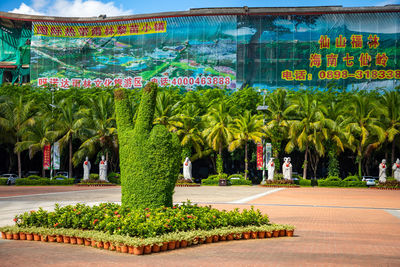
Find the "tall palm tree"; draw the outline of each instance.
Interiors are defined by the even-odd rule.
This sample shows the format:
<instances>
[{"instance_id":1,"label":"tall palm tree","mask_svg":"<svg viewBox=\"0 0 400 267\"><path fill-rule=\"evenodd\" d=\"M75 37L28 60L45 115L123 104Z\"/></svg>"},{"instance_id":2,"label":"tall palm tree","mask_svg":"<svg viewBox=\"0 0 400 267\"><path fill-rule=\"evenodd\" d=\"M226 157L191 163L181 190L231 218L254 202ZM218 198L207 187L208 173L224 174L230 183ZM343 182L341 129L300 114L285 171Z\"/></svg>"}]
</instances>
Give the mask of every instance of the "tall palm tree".
<instances>
[{"instance_id":1,"label":"tall palm tree","mask_svg":"<svg viewBox=\"0 0 400 267\"><path fill-rule=\"evenodd\" d=\"M383 107L383 111L384 129L385 129L388 141L391 142L391 163L393 164L395 160L395 141L396 137L400 134L400 96L398 91L386 91L382 96L381 103L380 107Z\"/></svg>"},{"instance_id":2,"label":"tall palm tree","mask_svg":"<svg viewBox=\"0 0 400 267\"><path fill-rule=\"evenodd\" d=\"M286 152L290 153L296 146L300 151L304 151L304 156L303 179L307 179L307 168L309 157L312 164L311 165L314 171L314 175L315 177L319 159L320 157L324 155L325 151L324 142L328 136L325 120L320 104L314 95L307 92L296 96L296 99L293 100L293 104L289 108L289 109L297 112L294 118L288 122L289 132L289 137L290 139L285 148Z\"/></svg>"},{"instance_id":3,"label":"tall palm tree","mask_svg":"<svg viewBox=\"0 0 400 267\"><path fill-rule=\"evenodd\" d=\"M228 147L229 150L232 151L244 145L245 151L245 179L247 179L248 167L248 141L252 141L256 143L260 143L265 134L264 129L262 115L252 115L250 111L246 110L243 115L239 115L238 118L235 118L232 127L233 139L230 143Z\"/></svg>"},{"instance_id":4,"label":"tall palm tree","mask_svg":"<svg viewBox=\"0 0 400 267\"><path fill-rule=\"evenodd\" d=\"M18 96L9 98L4 97L0 104L0 125L8 135L7 140L14 145L21 141L21 135L28 125L33 123L33 116L35 112L34 100L24 101L22 95ZM22 178L21 151L15 150L16 155L17 153L18 172L18 176Z\"/></svg>"},{"instance_id":5,"label":"tall palm tree","mask_svg":"<svg viewBox=\"0 0 400 267\"><path fill-rule=\"evenodd\" d=\"M154 121L155 124L160 124L165 125L170 131L170 128L174 125L170 125L174 123L173 117L180 102L176 102L173 97L169 94L164 91L157 94L155 110Z\"/></svg>"},{"instance_id":6,"label":"tall palm tree","mask_svg":"<svg viewBox=\"0 0 400 267\"><path fill-rule=\"evenodd\" d=\"M106 160L109 161L109 151L117 155L118 151L118 146L117 131L115 119L114 104L113 99L109 93L103 93L89 100L88 108L81 111L84 114L82 124L83 126L80 132L80 138L83 142L78 150L74 154L72 160L75 166L84 159L85 156L94 156L99 150L106 156Z\"/></svg>"},{"instance_id":7,"label":"tall palm tree","mask_svg":"<svg viewBox=\"0 0 400 267\"><path fill-rule=\"evenodd\" d=\"M386 138L385 131L381 126L378 117L380 112L373 103L374 103L371 97L365 95L357 94L352 96L351 100L347 107L347 119L346 132L345 132L348 143L352 150L357 152L358 172L360 178L362 175L362 161L365 155L366 156L373 150L377 148Z\"/></svg>"},{"instance_id":8,"label":"tall palm tree","mask_svg":"<svg viewBox=\"0 0 400 267\"><path fill-rule=\"evenodd\" d=\"M16 143L15 151L20 152L29 149L29 157L32 158L38 151L42 152L42 161L43 157L44 147L52 143L54 139L55 135L51 131L51 121L47 119L48 115L38 116L34 117L34 121L30 126L26 128L22 135L22 141ZM45 170L42 163L42 177L45 177Z\"/></svg>"},{"instance_id":9,"label":"tall palm tree","mask_svg":"<svg viewBox=\"0 0 400 267\"><path fill-rule=\"evenodd\" d=\"M72 140L79 137L79 133L82 128L84 122L83 113L80 109L77 103L70 100L65 101L61 101L58 107L59 114L57 117L54 128L58 130L54 131L55 135L59 137L59 142L61 149L68 145L69 151L69 176L72 177L73 173L72 162L73 148L72 144Z\"/></svg>"},{"instance_id":10,"label":"tall palm tree","mask_svg":"<svg viewBox=\"0 0 400 267\"><path fill-rule=\"evenodd\" d=\"M211 107L208 113L203 116L204 121L206 126L203 132L203 135L211 148L218 153L222 158L222 149L227 146L232 136L232 131L230 126L232 119L229 108L228 109L228 105L225 101Z\"/></svg>"}]
</instances>

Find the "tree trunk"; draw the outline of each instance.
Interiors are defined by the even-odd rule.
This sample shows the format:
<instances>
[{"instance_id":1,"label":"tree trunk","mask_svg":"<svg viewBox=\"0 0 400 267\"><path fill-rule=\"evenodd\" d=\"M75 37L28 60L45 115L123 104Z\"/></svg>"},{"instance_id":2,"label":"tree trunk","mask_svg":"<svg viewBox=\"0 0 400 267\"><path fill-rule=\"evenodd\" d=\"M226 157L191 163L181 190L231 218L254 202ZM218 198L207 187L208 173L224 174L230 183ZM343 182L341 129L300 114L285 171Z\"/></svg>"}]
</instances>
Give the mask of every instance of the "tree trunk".
<instances>
[{"instance_id":1,"label":"tree trunk","mask_svg":"<svg viewBox=\"0 0 400 267\"><path fill-rule=\"evenodd\" d=\"M22 178L22 174L21 159L21 153L19 152L17 152L17 156L18 172L18 177L21 178ZM19 138L17 136L17 140L16 138L17 143L19 142Z\"/></svg>"},{"instance_id":2,"label":"tree trunk","mask_svg":"<svg viewBox=\"0 0 400 267\"><path fill-rule=\"evenodd\" d=\"M72 164L72 138L70 138L69 143L69 175L68 173L70 179L71 178L72 178L73 173Z\"/></svg>"},{"instance_id":3,"label":"tree trunk","mask_svg":"<svg viewBox=\"0 0 400 267\"><path fill-rule=\"evenodd\" d=\"M395 137L392 142L391 157L391 166L392 164L392 167L395 162L395 141L396 137ZM392 170L392 178L394 175L394 170Z\"/></svg>"},{"instance_id":4,"label":"tree trunk","mask_svg":"<svg viewBox=\"0 0 400 267\"><path fill-rule=\"evenodd\" d=\"M245 179L247 180L248 164L248 149L247 140L245 143Z\"/></svg>"},{"instance_id":5,"label":"tree trunk","mask_svg":"<svg viewBox=\"0 0 400 267\"><path fill-rule=\"evenodd\" d=\"M45 170L43 165L44 161L44 152L42 149L42 177L45 177Z\"/></svg>"},{"instance_id":6,"label":"tree trunk","mask_svg":"<svg viewBox=\"0 0 400 267\"><path fill-rule=\"evenodd\" d=\"M307 179L307 173L308 157L308 146L307 144L305 151L305 155L303 171L303 179Z\"/></svg>"}]
</instances>

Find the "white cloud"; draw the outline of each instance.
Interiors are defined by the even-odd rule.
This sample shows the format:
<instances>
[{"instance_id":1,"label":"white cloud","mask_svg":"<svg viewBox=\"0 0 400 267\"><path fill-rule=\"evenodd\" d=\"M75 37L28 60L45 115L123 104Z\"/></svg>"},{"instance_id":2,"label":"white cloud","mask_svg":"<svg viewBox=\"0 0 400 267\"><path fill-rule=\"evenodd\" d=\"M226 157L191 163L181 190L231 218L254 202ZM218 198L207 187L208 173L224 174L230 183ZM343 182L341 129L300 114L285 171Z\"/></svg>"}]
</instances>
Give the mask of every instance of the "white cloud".
<instances>
[{"instance_id":1,"label":"white cloud","mask_svg":"<svg viewBox=\"0 0 400 267\"><path fill-rule=\"evenodd\" d=\"M241 27L241 28L233 30L228 30L224 31L224 34L234 36L255 35L256 29L251 28L247 27Z\"/></svg>"},{"instance_id":2,"label":"white cloud","mask_svg":"<svg viewBox=\"0 0 400 267\"><path fill-rule=\"evenodd\" d=\"M380 2L375 5L377 6L381 6L390 5L399 4L400 2L400 1L396 0L389 0L381 2Z\"/></svg>"},{"instance_id":3,"label":"white cloud","mask_svg":"<svg viewBox=\"0 0 400 267\"><path fill-rule=\"evenodd\" d=\"M33 15L42 15L44 14L37 11L35 11L35 10L24 3L21 3L20 7L14 9L8 12L13 13L24 14Z\"/></svg>"},{"instance_id":4,"label":"white cloud","mask_svg":"<svg viewBox=\"0 0 400 267\"><path fill-rule=\"evenodd\" d=\"M114 16L129 15L133 15L133 10L129 9L125 9L121 6L117 7L113 2L103 2L95 0L49 0L33 0L32 7L22 3L20 7L9 12L15 13L35 15L46 15L50 16L71 17L96 17L102 14L106 14L108 18L109 17Z\"/></svg>"}]
</instances>

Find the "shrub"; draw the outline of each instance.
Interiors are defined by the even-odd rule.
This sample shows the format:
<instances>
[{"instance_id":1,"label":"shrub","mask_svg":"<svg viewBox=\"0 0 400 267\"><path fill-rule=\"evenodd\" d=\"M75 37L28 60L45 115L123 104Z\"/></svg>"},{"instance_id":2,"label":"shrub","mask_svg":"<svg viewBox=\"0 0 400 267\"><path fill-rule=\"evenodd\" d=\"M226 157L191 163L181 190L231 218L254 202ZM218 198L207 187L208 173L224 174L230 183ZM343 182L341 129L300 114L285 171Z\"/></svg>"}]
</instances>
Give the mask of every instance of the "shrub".
<instances>
[{"instance_id":1,"label":"shrub","mask_svg":"<svg viewBox=\"0 0 400 267\"><path fill-rule=\"evenodd\" d=\"M41 176L35 175L31 175L27 177L26 178L35 180L43 178Z\"/></svg>"},{"instance_id":2,"label":"shrub","mask_svg":"<svg viewBox=\"0 0 400 267\"><path fill-rule=\"evenodd\" d=\"M322 179L318 181L318 185L324 187L366 187L366 182L362 181L359 180L358 177L354 176L350 176L343 180L337 177L329 177L326 179Z\"/></svg>"},{"instance_id":3,"label":"shrub","mask_svg":"<svg viewBox=\"0 0 400 267\"><path fill-rule=\"evenodd\" d=\"M357 177L359 176L349 176L346 178L342 180L345 181L359 181L361 180Z\"/></svg>"},{"instance_id":4,"label":"shrub","mask_svg":"<svg viewBox=\"0 0 400 267\"><path fill-rule=\"evenodd\" d=\"M276 173L275 175L274 173L274 180L284 180L283 176L284 175L280 173Z\"/></svg>"},{"instance_id":5,"label":"shrub","mask_svg":"<svg viewBox=\"0 0 400 267\"><path fill-rule=\"evenodd\" d=\"M231 185L252 185L252 182L250 180L240 179L232 179L234 180L229 180Z\"/></svg>"},{"instance_id":6,"label":"shrub","mask_svg":"<svg viewBox=\"0 0 400 267\"><path fill-rule=\"evenodd\" d=\"M303 179L299 179L298 182L299 180L299 185L302 186L311 186L311 180Z\"/></svg>"},{"instance_id":7,"label":"shrub","mask_svg":"<svg viewBox=\"0 0 400 267\"><path fill-rule=\"evenodd\" d=\"M7 185L8 178L6 178L0 177L0 185Z\"/></svg>"},{"instance_id":8,"label":"shrub","mask_svg":"<svg viewBox=\"0 0 400 267\"><path fill-rule=\"evenodd\" d=\"M121 182L120 175L121 174L112 172L110 174L109 172L108 179L109 181L114 184L119 184L120 186Z\"/></svg>"},{"instance_id":9,"label":"shrub","mask_svg":"<svg viewBox=\"0 0 400 267\"><path fill-rule=\"evenodd\" d=\"M89 176L89 180L99 180L99 174L93 173L92 172Z\"/></svg>"},{"instance_id":10,"label":"shrub","mask_svg":"<svg viewBox=\"0 0 400 267\"><path fill-rule=\"evenodd\" d=\"M74 178L70 178L61 180L54 180L56 179L51 180L48 178L33 179L25 178L20 178L16 180L16 185L69 185L74 184Z\"/></svg>"},{"instance_id":11,"label":"shrub","mask_svg":"<svg viewBox=\"0 0 400 267\"><path fill-rule=\"evenodd\" d=\"M233 174L229 176L228 179L235 178L245 179L244 178L242 174Z\"/></svg>"},{"instance_id":12,"label":"shrub","mask_svg":"<svg viewBox=\"0 0 400 267\"><path fill-rule=\"evenodd\" d=\"M179 172L181 163L180 159L181 153L181 147L179 139L175 133L169 132L165 126L160 124L153 125L154 116L157 92L157 84L150 82L143 89L140 103L138 108L136 121L133 126L133 117L130 104L125 94L124 89L118 89L114 91L116 119L118 132L120 155L120 161L122 192L122 206L140 208L162 206L172 206L172 195Z\"/></svg>"}]
</instances>

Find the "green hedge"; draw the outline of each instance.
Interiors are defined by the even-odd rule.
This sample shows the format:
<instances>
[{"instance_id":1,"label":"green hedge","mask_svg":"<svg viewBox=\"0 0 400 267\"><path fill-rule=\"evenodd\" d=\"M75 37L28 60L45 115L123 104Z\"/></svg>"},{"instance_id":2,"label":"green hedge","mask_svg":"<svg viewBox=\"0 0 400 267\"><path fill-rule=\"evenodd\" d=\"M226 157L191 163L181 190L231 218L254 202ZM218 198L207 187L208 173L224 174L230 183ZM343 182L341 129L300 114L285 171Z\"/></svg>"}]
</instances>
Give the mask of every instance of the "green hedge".
<instances>
[{"instance_id":1,"label":"green hedge","mask_svg":"<svg viewBox=\"0 0 400 267\"><path fill-rule=\"evenodd\" d=\"M250 180L240 179L239 180L235 179L233 180L229 180L231 185L252 185L252 182Z\"/></svg>"},{"instance_id":2,"label":"green hedge","mask_svg":"<svg viewBox=\"0 0 400 267\"><path fill-rule=\"evenodd\" d=\"M0 177L0 185L7 185L8 178L6 178Z\"/></svg>"},{"instance_id":3,"label":"green hedge","mask_svg":"<svg viewBox=\"0 0 400 267\"><path fill-rule=\"evenodd\" d=\"M114 91L116 119L118 131L119 146L120 158L122 205L126 207L141 208L163 206L172 207L172 197L181 164L181 146L178 136L174 133L169 132L165 126L159 124L153 125L157 91L157 84L150 82L143 89L135 124L133 124L133 118L131 106L123 88Z\"/></svg>"},{"instance_id":4,"label":"green hedge","mask_svg":"<svg viewBox=\"0 0 400 267\"><path fill-rule=\"evenodd\" d=\"M349 176L343 180L337 177L329 177L326 179L324 179L318 180L318 186L325 187L366 187L366 182L362 181L360 181L357 177L353 176Z\"/></svg>"},{"instance_id":5,"label":"green hedge","mask_svg":"<svg viewBox=\"0 0 400 267\"><path fill-rule=\"evenodd\" d=\"M299 179L298 181L300 186L311 186L311 180L303 179Z\"/></svg>"},{"instance_id":6,"label":"green hedge","mask_svg":"<svg viewBox=\"0 0 400 267\"><path fill-rule=\"evenodd\" d=\"M110 183L111 181L111 183L120 185L121 183L120 174L112 172L110 174L109 172L108 179Z\"/></svg>"},{"instance_id":7,"label":"green hedge","mask_svg":"<svg viewBox=\"0 0 400 267\"><path fill-rule=\"evenodd\" d=\"M74 184L74 178L70 178L62 180L54 180L56 179L51 180L48 178L33 179L27 178L20 178L16 180L16 185L70 185Z\"/></svg>"}]
</instances>

